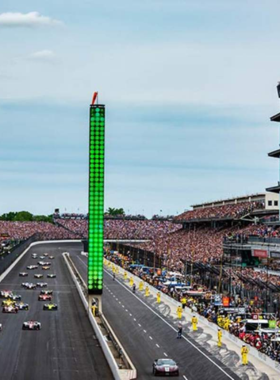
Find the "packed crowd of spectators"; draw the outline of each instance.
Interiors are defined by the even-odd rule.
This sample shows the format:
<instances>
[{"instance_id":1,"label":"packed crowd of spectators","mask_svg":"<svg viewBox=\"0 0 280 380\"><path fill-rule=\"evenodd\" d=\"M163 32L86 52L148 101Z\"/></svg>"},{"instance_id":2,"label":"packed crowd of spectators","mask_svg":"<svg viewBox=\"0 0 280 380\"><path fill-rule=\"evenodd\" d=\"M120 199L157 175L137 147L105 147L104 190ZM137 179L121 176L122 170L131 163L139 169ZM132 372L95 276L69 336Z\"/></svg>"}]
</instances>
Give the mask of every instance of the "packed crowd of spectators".
<instances>
[{"instance_id":1,"label":"packed crowd of spectators","mask_svg":"<svg viewBox=\"0 0 280 380\"><path fill-rule=\"evenodd\" d=\"M63 228L50 223L44 222L16 222L0 221L0 236L3 236L2 240L9 238L15 240L24 240L30 237L36 233L40 233L40 238L44 240L63 239L68 239L77 238L77 235L73 232L68 231Z\"/></svg>"},{"instance_id":2,"label":"packed crowd of spectators","mask_svg":"<svg viewBox=\"0 0 280 380\"><path fill-rule=\"evenodd\" d=\"M53 217L55 218L68 219L87 219L87 214L77 213L64 213L60 214L58 213L54 213Z\"/></svg>"},{"instance_id":3,"label":"packed crowd of spectators","mask_svg":"<svg viewBox=\"0 0 280 380\"><path fill-rule=\"evenodd\" d=\"M163 238L167 234L176 231L181 228L181 226L167 221L145 220L119 220L111 219L104 221L104 239L141 240L145 240L152 239L156 236L159 238ZM58 220L57 222L70 230L74 231L84 237L87 237L88 233L88 221L72 220Z\"/></svg>"},{"instance_id":4,"label":"packed crowd of spectators","mask_svg":"<svg viewBox=\"0 0 280 380\"><path fill-rule=\"evenodd\" d=\"M264 239L269 238L279 238L280 236L280 232L277 226L259 225L250 225L248 226L243 228L239 231L235 232L230 231L229 233L224 234L224 242L228 242L247 243L248 241L249 236L254 236L264 238Z\"/></svg>"},{"instance_id":5,"label":"packed crowd of spectators","mask_svg":"<svg viewBox=\"0 0 280 380\"><path fill-rule=\"evenodd\" d=\"M206 207L184 212L176 217L175 216L175 220L182 221L196 220L205 219L219 219L228 218L237 219L257 209L264 208L264 204L261 202L241 202L241 203L222 205L223 206Z\"/></svg>"}]
</instances>

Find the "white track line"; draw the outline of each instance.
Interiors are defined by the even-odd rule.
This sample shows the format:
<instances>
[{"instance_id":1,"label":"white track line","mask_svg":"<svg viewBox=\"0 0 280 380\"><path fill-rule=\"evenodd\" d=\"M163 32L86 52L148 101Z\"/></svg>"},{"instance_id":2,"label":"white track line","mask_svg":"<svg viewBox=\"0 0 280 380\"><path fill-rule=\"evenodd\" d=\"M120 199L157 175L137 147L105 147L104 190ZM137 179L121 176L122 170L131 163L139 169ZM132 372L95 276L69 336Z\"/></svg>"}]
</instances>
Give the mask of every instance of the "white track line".
<instances>
[{"instance_id":1,"label":"white track line","mask_svg":"<svg viewBox=\"0 0 280 380\"><path fill-rule=\"evenodd\" d=\"M157 344L155 345L159 348L161 347Z\"/></svg>"},{"instance_id":2,"label":"white track line","mask_svg":"<svg viewBox=\"0 0 280 380\"><path fill-rule=\"evenodd\" d=\"M235 379L232 377L220 366L199 348L183 335L182 334L182 338L186 340L189 344L199 352L206 358L222 372L230 379L233 380ZM152 312L156 315L165 323L172 329L177 332L177 330L159 314L155 311L143 301L135 294L133 293L124 285L118 280L116 279L117 282L125 289L130 292L130 294L137 298L140 302ZM104 270L108 275L112 277L112 276L108 271L104 269ZM88 266L83 262L86 267Z\"/></svg>"}]
</instances>

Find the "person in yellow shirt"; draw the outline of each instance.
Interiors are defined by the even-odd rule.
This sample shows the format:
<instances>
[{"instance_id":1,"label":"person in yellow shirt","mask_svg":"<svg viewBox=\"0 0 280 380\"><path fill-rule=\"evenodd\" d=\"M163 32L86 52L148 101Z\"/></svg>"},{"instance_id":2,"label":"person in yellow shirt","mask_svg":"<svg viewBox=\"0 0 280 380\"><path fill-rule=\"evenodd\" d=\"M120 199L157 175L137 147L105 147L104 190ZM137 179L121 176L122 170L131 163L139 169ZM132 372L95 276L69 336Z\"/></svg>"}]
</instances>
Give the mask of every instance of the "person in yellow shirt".
<instances>
[{"instance_id":1,"label":"person in yellow shirt","mask_svg":"<svg viewBox=\"0 0 280 380\"><path fill-rule=\"evenodd\" d=\"M178 306L177 309L177 313L178 319L181 319L182 317L182 310L183 312L182 306Z\"/></svg>"},{"instance_id":2,"label":"person in yellow shirt","mask_svg":"<svg viewBox=\"0 0 280 380\"><path fill-rule=\"evenodd\" d=\"M182 308L185 309L185 308L187 301L186 297L183 296L181 299Z\"/></svg>"},{"instance_id":3,"label":"person in yellow shirt","mask_svg":"<svg viewBox=\"0 0 280 380\"><path fill-rule=\"evenodd\" d=\"M198 320L196 316L194 314L191 321L192 325L193 331L197 331L197 326Z\"/></svg>"},{"instance_id":4,"label":"person in yellow shirt","mask_svg":"<svg viewBox=\"0 0 280 380\"><path fill-rule=\"evenodd\" d=\"M230 321L229 317L226 317L224 320L224 329L228 331L229 329Z\"/></svg>"},{"instance_id":5,"label":"person in yellow shirt","mask_svg":"<svg viewBox=\"0 0 280 380\"><path fill-rule=\"evenodd\" d=\"M243 345L241 349L241 353L242 363L243 365L247 365L248 363L248 356L249 350L247 346L245 345Z\"/></svg>"},{"instance_id":6,"label":"person in yellow shirt","mask_svg":"<svg viewBox=\"0 0 280 380\"><path fill-rule=\"evenodd\" d=\"M218 337L218 344L217 342L218 347L222 347L222 332L220 328L219 327L217 335Z\"/></svg>"},{"instance_id":7,"label":"person in yellow shirt","mask_svg":"<svg viewBox=\"0 0 280 380\"><path fill-rule=\"evenodd\" d=\"M157 294L157 303L159 304L161 301L161 296L159 291Z\"/></svg>"},{"instance_id":8,"label":"person in yellow shirt","mask_svg":"<svg viewBox=\"0 0 280 380\"><path fill-rule=\"evenodd\" d=\"M148 286L146 286L145 291L145 295L147 298L150 294L150 291Z\"/></svg>"}]
</instances>

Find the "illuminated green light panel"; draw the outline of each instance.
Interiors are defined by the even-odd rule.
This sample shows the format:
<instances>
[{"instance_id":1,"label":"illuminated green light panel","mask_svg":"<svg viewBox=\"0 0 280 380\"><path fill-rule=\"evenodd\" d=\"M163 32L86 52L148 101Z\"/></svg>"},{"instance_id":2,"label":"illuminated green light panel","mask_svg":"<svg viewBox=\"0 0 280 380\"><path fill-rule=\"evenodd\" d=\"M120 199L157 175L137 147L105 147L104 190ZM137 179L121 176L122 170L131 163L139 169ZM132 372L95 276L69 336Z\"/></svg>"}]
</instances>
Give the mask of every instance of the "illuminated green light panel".
<instances>
[{"instance_id":1,"label":"illuminated green light panel","mask_svg":"<svg viewBox=\"0 0 280 380\"><path fill-rule=\"evenodd\" d=\"M88 256L88 290L89 294L102 294L103 284L103 235L104 213L104 171L105 123L105 107L102 105L92 105L90 108L90 133L89 176L89 228L88 235L89 239Z\"/></svg>"}]
</instances>

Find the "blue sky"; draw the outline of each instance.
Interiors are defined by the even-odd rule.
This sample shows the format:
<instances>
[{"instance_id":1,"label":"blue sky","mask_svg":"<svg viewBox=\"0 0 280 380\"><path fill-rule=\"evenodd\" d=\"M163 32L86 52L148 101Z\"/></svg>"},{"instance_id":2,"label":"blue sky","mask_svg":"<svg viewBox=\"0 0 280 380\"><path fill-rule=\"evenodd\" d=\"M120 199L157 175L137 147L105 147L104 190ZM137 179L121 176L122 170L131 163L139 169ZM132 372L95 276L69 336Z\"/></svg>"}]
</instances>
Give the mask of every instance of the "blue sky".
<instances>
[{"instance_id":1,"label":"blue sky","mask_svg":"<svg viewBox=\"0 0 280 380\"><path fill-rule=\"evenodd\" d=\"M99 100L107 106L106 143L106 207L123 207L128 213L144 213L149 216L155 213L172 214L183 211L195 203L264 191L265 187L276 184L278 177L277 161L268 158L266 153L278 147L278 126L269 121L270 116L280 111L275 86L280 78L279 23L280 2L271 0L267 3L251 1L191 0L108 1L104 2L89 0L74 1L50 0L46 2L2 0L0 6L0 173L1 182L0 212L25 209L35 213L51 213L55 207L72 212L87 210L87 187L88 107L93 91L99 91Z\"/></svg>"}]
</instances>

